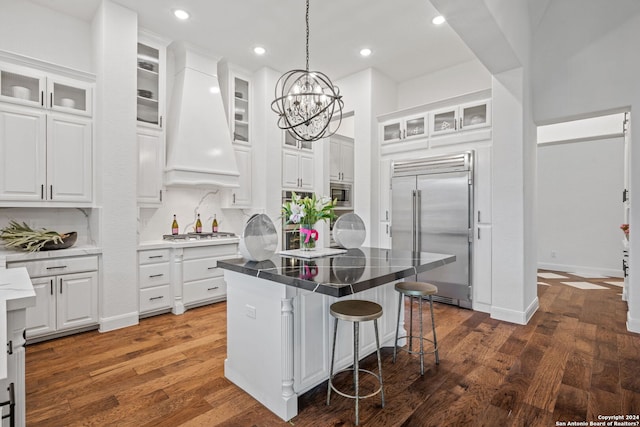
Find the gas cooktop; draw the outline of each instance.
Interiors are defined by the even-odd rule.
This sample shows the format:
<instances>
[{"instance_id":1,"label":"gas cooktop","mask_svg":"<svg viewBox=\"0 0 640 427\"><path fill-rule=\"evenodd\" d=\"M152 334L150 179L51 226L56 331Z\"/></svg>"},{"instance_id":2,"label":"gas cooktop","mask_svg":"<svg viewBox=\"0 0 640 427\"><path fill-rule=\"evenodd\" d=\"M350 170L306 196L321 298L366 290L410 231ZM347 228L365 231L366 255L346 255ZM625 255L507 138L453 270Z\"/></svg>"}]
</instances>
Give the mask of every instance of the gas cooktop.
<instances>
[{"instance_id":1,"label":"gas cooktop","mask_svg":"<svg viewBox=\"0 0 640 427\"><path fill-rule=\"evenodd\" d=\"M234 233L230 232L209 232L201 233L189 232L191 233L172 235L163 235L163 240L181 241L188 240L204 240L209 239L224 238L237 237Z\"/></svg>"}]
</instances>

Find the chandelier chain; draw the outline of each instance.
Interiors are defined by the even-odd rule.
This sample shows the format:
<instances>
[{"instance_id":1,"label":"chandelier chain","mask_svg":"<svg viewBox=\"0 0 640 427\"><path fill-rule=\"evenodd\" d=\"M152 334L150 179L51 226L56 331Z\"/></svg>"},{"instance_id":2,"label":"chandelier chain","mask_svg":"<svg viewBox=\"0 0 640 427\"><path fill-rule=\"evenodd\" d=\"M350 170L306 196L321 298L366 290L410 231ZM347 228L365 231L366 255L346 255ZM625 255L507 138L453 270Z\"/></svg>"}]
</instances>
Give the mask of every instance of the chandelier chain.
<instances>
[{"instance_id":1,"label":"chandelier chain","mask_svg":"<svg viewBox=\"0 0 640 427\"><path fill-rule=\"evenodd\" d=\"M309 69L309 0L306 0L306 70L308 73Z\"/></svg>"}]
</instances>

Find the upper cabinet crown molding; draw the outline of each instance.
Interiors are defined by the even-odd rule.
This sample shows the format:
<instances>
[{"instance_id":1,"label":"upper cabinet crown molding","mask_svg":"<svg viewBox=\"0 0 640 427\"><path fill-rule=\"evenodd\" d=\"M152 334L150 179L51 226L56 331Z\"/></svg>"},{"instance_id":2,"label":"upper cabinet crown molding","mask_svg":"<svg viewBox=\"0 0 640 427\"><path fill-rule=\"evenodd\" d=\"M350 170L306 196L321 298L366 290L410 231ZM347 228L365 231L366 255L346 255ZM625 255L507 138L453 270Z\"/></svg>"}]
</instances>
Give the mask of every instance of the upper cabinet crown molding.
<instances>
[{"instance_id":1,"label":"upper cabinet crown molding","mask_svg":"<svg viewBox=\"0 0 640 427\"><path fill-rule=\"evenodd\" d=\"M427 111L436 110L461 104L465 104L470 102L479 101L491 98L492 94L491 89L487 89L483 90L460 95L429 103L391 112L376 116L379 123L404 117L418 115Z\"/></svg>"},{"instance_id":2,"label":"upper cabinet crown molding","mask_svg":"<svg viewBox=\"0 0 640 427\"><path fill-rule=\"evenodd\" d=\"M52 73L69 78L80 80L87 82L95 82L96 78L95 74L87 71L79 70L49 62L11 52L0 50L0 61L7 62L20 66L30 68L36 68L45 72Z\"/></svg>"}]
</instances>

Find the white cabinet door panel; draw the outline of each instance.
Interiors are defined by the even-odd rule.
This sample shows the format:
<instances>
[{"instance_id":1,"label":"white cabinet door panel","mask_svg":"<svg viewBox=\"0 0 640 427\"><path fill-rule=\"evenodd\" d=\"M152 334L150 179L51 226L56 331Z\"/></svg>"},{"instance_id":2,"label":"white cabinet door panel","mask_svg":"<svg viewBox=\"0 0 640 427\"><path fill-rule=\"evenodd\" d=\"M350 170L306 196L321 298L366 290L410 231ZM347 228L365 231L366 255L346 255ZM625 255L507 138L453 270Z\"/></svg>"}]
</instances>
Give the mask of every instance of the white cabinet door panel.
<instances>
[{"instance_id":1,"label":"white cabinet door panel","mask_svg":"<svg viewBox=\"0 0 640 427\"><path fill-rule=\"evenodd\" d=\"M309 190L314 190L314 159L313 155L300 154L299 159L299 165L300 169L299 174L301 181L301 188Z\"/></svg>"},{"instance_id":2,"label":"white cabinet door panel","mask_svg":"<svg viewBox=\"0 0 640 427\"><path fill-rule=\"evenodd\" d=\"M95 324L98 320L98 279L97 272L87 272L58 276L57 315L57 322L58 330L62 330Z\"/></svg>"},{"instance_id":3,"label":"white cabinet door panel","mask_svg":"<svg viewBox=\"0 0 640 427\"><path fill-rule=\"evenodd\" d=\"M55 304L52 302L55 301L55 288L54 277L44 277L40 278L31 279L36 296L36 302L35 306L26 308L26 337L29 338L50 333L55 332L56 328L56 323Z\"/></svg>"},{"instance_id":4,"label":"white cabinet door panel","mask_svg":"<svg viewBox=\"0 0 640 427\"><path fill-rule=\"evenodd\" d=\"M283 187L288 188L299 188L299 180L298 169L299 171L298 160L299 158L297 153L287 151L283 151L282 156L282 183Z\"/></svg>"},{"instance_id":5,"label":"white cabinet door panel","mask_svg":"<svg viewBox=\"0 0 640 427\"><path fill-rule=\"evenodd\" d=\"M25 109L19 109L2 106L0 110L0 200L27 201L40 201L44 197L43 193L46 177L46 114Z\"/></svg>"},{"instance_id":6,"label":"white cabinet door panel","mask_svg":"<svg viewBox=\"0 0 640 427\"><path fill-rule=\"evenodd\" d=\"M234 149L237 163L240 175L239 178L239 187L232 190L232 204L235 206L250 206L252 201L252 153L251 149L238 147Z\"/></svg>"},{"instance_id":7,"label":"white cabinet door panel","mask_svg":"<svg viewBox=\"0 0 640 427\"><path fill-rule=\"evenodd\" d=\"M49 195L49 200L60 201L90 202L92 190L92 125L90 119L75 118L54 115L48 117L47 130L47 179Z\"/></svg>"},{"instance_id":8,"label":"white cabinet door panel","mask_svg":"<svg viewBox=\"0 0 640 427\"><path fill-rule=\"evenodd\" d=\"M138 149L137 193L137 200L141 203L151 203L156 204L161 203L162 180L162 176L164 169L164 145L162 139L163 134L159 131L149 130L139 130L137 135Z\"/></svg>"}]
</instances>

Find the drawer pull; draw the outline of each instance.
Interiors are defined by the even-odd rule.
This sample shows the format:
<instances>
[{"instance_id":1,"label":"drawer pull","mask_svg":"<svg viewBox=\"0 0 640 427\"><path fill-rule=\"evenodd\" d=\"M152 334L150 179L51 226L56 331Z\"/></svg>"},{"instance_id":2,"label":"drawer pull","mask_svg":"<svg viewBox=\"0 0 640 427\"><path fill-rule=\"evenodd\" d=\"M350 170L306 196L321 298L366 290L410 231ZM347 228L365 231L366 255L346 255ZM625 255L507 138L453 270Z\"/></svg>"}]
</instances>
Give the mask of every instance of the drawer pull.
<instances>
[{"instance_id":1,"label":"drawer pull","mask_svg":"<svg viewBox=\"0 0 640 427\"><path fill-rule=\"evenodd\" d=\"M149 298L150 301L162 299L165 297L163 296L155 296L157 297L153 297Z\"/></svg>"},{"instance_id":2,"label":"drawer pull","mask_svg":"<svg viewBox=\"0 0 640 427\"><path fill-rule=\"evenodd\" d=\"M165 274L156 274L152 275L149 275L149 278L152 278L161 277Z\"/></svg>"},{"instance_id":3,"label":"drawer pull","mask_svg":"<svg viewBox=\"0 0 640 427\"><path fill-rule=\"evenodd\" d=\"M217 286L209 288L206 290L210 291L219 289L219 287Z\"/></svg>"},{"instance_id":4,"label":"drawer pull","mask_svg":"<svg viewBox=\"0 0 640 427\"><path fill-rule=\"evenodd\" d=\"M211 270L218 268L215 266L213 267L209 267L206 269Z\"/></svg>"},{"instance_id":5,"label":"drawer pull","mask_svg":"<svg viewBox=\"0 0 640 427\"><path fill-rule=\"evenodd\" d=\"M162 258L164 256L162 255L158 255L154 256L149 256L148 259Z\"/></svg>"},{"instance_id":6,"label":"drawer pull","mask_svg":"<svg viewBox=\"0 0 640 427\"><path fill-rule=\"evenodd\" d=\"M48 270L57 269L63 269L68 267L65 265L63 266L54 266L45 268Z\"/></svg>"}]
</instances>

